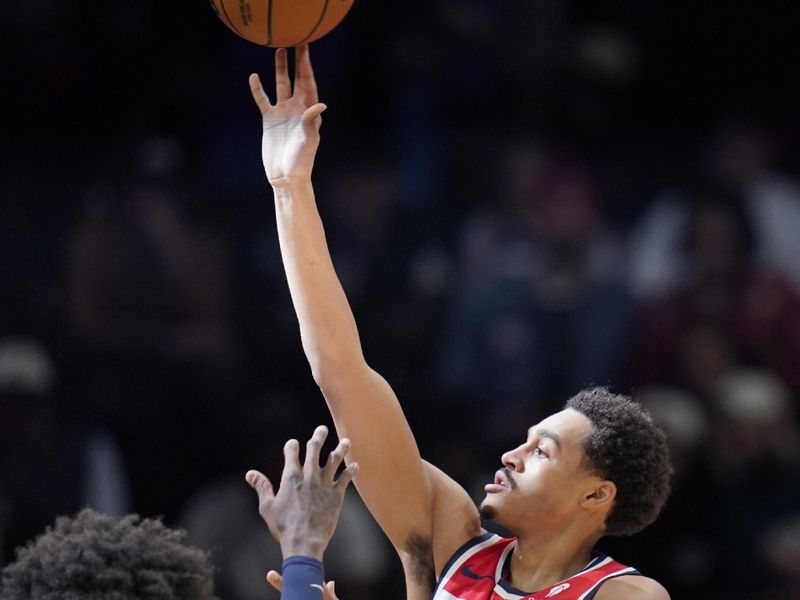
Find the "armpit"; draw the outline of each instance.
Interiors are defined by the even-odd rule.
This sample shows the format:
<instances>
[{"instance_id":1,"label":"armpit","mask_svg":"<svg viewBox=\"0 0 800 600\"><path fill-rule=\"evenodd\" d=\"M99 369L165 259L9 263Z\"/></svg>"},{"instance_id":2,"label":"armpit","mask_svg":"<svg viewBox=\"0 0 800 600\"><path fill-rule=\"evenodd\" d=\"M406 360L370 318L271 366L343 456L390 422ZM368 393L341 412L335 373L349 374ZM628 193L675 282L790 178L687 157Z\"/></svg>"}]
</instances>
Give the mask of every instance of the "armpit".
<instances>
[{"instance_id":1,"label":"armpit","mask_svg":"<svg viewBox=\"0 0 800 600\"><path fill-rule=\"evenodd\" d=\"M409 536L404 548L407 556L404 562L407 578L419 585L424 585L432 594L435 584L435 574L433 556L432 542L429 537L425 537L417 533L412 533Z\"/></svg>"}]
</instances>

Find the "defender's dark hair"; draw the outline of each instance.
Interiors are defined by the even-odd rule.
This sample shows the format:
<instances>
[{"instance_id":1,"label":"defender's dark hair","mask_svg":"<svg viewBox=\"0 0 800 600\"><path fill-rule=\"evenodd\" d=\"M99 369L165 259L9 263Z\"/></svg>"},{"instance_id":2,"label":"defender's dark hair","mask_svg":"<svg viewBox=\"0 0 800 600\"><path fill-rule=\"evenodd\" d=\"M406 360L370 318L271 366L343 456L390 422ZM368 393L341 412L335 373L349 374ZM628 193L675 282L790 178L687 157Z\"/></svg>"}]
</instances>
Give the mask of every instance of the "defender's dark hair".
<instances>
[{"instance_id":1,"label":"defender's dark hair","mask_svg":"<svg viewBox=\"0 0 800 600\"><path fill-rule=\"evenodd\" d=\"M606 535L631 535L642 530L657 518L669 494L672 469L665 435L641 406L625 396L614 394L601 386L584 390L568 400L565 407L579 411L592 421L592 431L581 442L585 452L589 469L616 484L617 490L614 506L606 522Z\"/></svg>"},{"instance_id":2,"label":"defender's dark hair","mask_svg":"<svg viewBox=\"0 0 800 600\"><path fill-rule=\"evenodd\" d=\"M115 519L87 509L71 518L61 517L39 537L17 551L17 560L3 569L0 596L6 600L214 600L211 564L204 552L184 545L185 532L168 528L158 519L141 519L137 514Z\"/></svg>"}]
</instances>

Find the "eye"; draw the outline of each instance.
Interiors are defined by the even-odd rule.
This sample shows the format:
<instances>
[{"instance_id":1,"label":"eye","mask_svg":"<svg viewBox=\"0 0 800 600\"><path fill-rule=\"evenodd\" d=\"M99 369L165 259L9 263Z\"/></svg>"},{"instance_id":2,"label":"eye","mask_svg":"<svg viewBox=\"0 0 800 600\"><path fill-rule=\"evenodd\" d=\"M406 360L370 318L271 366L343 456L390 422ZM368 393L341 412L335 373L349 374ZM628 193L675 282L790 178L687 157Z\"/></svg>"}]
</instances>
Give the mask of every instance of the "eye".
<instances>
[{"instance_id":1,"label":"eye","mask_svg":"<svg viewBox=\"0 0 800 600\"><path fill-rule=\"evenodd\" d=\"M544 451L541 447L536 447L534 450L534 455L541 458L548 458L547 454Z\"/></svg>"}]
</instances>

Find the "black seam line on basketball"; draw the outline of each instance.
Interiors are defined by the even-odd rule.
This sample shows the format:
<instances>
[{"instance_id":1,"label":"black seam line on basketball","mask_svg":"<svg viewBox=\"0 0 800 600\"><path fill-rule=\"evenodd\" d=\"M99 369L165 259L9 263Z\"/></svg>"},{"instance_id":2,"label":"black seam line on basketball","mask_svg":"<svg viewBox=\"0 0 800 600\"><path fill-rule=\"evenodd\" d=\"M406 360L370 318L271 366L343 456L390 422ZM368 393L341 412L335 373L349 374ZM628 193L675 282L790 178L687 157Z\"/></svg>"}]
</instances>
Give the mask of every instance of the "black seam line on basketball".
<instances>
[{"instance_id":1,"label":"black seam line on basketball","mask_svg":"<svg viewBox=\"0 0 800 600\"><path fill-rule=\"evenodd\" d=\"M273 32L273 0L268 0L267 25L267 40L266 45L268 46L272 44Z\"/></svg>"},{"instance_id":2,"label":"black seam line on basketball","mask_svg":"<svg viewBox=\"0 0 800 600\"><path fill-rule=\"evenodd\" d=\"M236 27L233 23L228 14L226 9L224 0L220 0L219 4L220 4L224 15L229 24L233 31L237 33L241 37L247 39Z\"/></svg>"},{"instance_id":3,"label":"black seam line on basketball","mask_svg":"<svg viewBox=\"0 0 800 600\"><path fill-rule=\"evenodd\" d=\"M304 37L297 45L301 45L305 43L309 38L311 38L323 22L327 9L330 0L324 0L324 2L321 14L317 22L309 34Z\"/></svg>"}]
</instances>

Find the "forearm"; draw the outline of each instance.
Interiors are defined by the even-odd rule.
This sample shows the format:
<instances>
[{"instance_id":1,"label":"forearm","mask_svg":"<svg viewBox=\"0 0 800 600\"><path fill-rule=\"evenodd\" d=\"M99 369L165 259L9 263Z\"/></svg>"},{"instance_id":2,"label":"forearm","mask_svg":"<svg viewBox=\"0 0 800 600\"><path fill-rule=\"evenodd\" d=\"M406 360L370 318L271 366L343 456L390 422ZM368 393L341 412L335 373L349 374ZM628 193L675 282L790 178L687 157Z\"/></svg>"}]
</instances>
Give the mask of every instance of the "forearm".
<instances>
[{"instance_id":1,"label":"forearm","mask_svg":"<svg viewBox=\"0 0 800 600\"><path fill-rule=\"evenodd\" d=\"M430 491L415 440L396 397L386 381L368 367L364 360L353 315L337 277L326 245L323 227L315 205L313 190L309 185L276 188L276 210L281 250L291 295L300 326L304 350L331 412L338 435L352 440L354 449L348 455L348 461L358 461L361 473L356 481L359 491L378 522L397 546L405 544L411 524L427 534L429 523L416 526L431 509Z\"/></svg>"},{"instance_id":2,"label":"forearm","mask_svg":"<svg viewBox=\"0 0 800 600\"><path fill-rule=\"evenodd\" d=\"M334 268L327 245L323 226L315 202L313 187L309 181L274 187L277 225L283 263L300 330L303 347L317 383L323 387L333 376L342 376L350 371L365 368L363 356L355 320Z\"/></svg>"}]
</instances>

